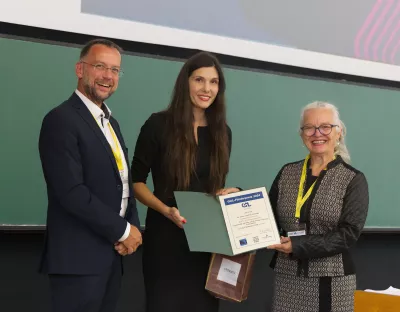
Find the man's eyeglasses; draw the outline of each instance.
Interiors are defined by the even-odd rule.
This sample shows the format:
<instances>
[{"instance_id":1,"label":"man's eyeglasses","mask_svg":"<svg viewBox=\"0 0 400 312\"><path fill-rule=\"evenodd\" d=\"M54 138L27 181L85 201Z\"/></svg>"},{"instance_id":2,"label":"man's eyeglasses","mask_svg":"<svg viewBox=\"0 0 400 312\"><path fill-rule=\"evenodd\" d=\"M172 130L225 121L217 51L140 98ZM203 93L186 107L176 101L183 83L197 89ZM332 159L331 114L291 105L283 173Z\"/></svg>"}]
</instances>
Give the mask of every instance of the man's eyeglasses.
<instances>
[{"instance_id":1,"label":"man's eyeglasses","mask_svg":"<svg viewBox=\"0 0 400 312\"><path fill-rule=\"evenodd\" d=\"M100 72L104 72L109 69L112 73L113 75L121 77L123 74L123 73L122 69L115 67L107 67L104 65L99 63L97 64L93 64L82 61L80 62L91 66L97 71Z\"/></svg>"},{"instance_id":2,"label":"man's eyeglasses","mask_svg":"<svg viewBox=\"0 0 400 312\"><path fill-rule=\"evenodd\" d=\"M304 134L304 135L309 136L309 137L314 135L315 134L317 130L323 135L328 135L332 132L332 128L337 127L338 127L338 125L330 124L323 124L318 127L312 126L304 126L300 128Z\"/></svg>"}]
</instances>

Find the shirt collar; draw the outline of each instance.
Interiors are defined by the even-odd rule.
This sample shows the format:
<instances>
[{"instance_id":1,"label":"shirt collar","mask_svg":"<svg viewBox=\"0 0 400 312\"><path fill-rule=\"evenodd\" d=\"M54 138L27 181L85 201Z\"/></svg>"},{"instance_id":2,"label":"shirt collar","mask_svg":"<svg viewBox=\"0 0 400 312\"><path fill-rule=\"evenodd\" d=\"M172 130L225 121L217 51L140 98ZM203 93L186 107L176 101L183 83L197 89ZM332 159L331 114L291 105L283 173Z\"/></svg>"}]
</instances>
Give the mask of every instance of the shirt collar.
<instances>
[{"instance_id":1,"label":"shirt collar","mask_svg":"<svg viewBox=\"0 0 400 312\"><path fill-rule=\"evenodd\" d=\"M108 107L103 101L102 108L101 108L90 100L78 90L76 88L75 92L80 98L85 105L89 110L94 117L95 119L99 119L100 117L104 117L108 119L109 119L111 115L111 111Z\"/></svg>"}]
</instances>

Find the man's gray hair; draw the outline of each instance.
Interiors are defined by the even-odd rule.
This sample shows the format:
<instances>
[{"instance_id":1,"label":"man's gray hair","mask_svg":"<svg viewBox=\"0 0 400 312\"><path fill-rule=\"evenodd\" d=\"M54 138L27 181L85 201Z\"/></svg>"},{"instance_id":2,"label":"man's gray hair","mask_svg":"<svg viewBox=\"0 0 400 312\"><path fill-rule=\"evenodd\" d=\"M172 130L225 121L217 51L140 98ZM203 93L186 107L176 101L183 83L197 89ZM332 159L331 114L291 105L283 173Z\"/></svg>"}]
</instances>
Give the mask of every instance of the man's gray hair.
<instances>
[{"instance_id":1,"label":"man's gray hair","mask_svg":"<svg viewBox=\"0 0 400 312\"><path fill-rule=\"evenodd\" d=\"M123 52L122 48L113 42L107 39L97 38L99 39L95 39L91 40L85 44L81 50L80 55L80 60L82 60L89 52L93 45L102 45L107 47L116 49L119 53L122 53Z\"/></svg>"}]
</instances>

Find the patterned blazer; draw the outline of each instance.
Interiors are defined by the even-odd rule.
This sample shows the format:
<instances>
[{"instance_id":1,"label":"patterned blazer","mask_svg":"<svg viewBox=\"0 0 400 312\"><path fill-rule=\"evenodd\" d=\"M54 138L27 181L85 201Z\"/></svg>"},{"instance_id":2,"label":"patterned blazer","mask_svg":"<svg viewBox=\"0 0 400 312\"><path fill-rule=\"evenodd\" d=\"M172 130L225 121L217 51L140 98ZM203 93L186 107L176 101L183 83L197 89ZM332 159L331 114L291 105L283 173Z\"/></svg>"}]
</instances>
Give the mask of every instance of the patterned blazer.
<instances>
[{"instance_id":1,"label":"patterned blazer","mask_svg":"<svg viewBox=\"0 0 400 312\"><path fill-rule=\"evenodd\" d=\"M291 237L293 252L289 255L276 251L270 266L278 273L309 277L340 276L355 274L355 267L348 251L351 246L355 244L364 226L367 216L369 200L368 185L364 174L343 161L339 155L335 160L329 163L326 170L321 171L310 196L302 207L300 219L295 218L296 203L298 191L304 160L286 164L280 171L274 181L269 194L270 199L281 234L285 236L287 232L305 229L307 235ZM306 192L310 184L311 170L307 171L307 181L304 192Z\"/></svg>"}]
</instances>

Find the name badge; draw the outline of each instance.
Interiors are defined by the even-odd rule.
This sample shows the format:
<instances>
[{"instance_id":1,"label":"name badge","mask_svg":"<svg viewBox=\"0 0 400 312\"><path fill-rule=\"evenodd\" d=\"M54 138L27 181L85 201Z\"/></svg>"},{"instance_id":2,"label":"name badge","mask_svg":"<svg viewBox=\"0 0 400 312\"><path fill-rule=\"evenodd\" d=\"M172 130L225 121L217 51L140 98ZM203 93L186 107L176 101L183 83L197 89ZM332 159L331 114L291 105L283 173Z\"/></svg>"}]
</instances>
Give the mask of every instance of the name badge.
<instances>
[{"instance_id":1,"label":"name badge","mask_svg":"<svg viewBox=\"0 0 400 312\"><path fill-rule=\"evenodd\" d=\"M306 235L306 231L304 230L297 230L299 231L295 231L287 232L288 237L301 236L302 236Z\"/></svg>"}]
</instances>

